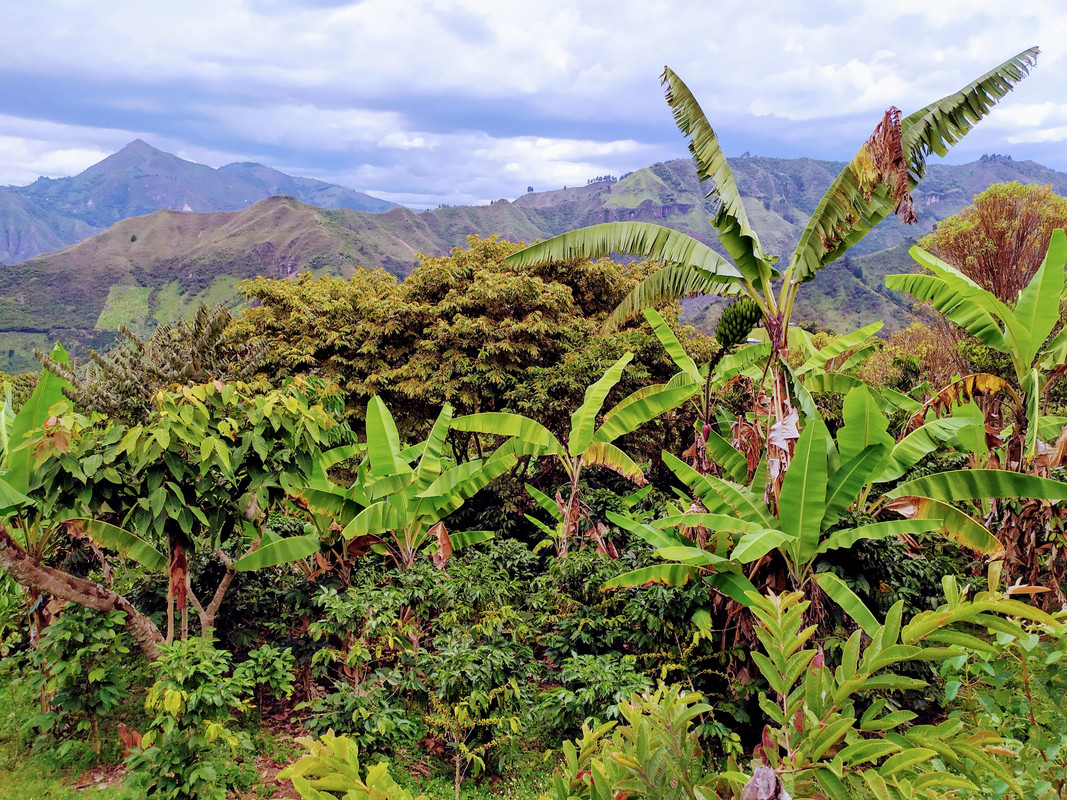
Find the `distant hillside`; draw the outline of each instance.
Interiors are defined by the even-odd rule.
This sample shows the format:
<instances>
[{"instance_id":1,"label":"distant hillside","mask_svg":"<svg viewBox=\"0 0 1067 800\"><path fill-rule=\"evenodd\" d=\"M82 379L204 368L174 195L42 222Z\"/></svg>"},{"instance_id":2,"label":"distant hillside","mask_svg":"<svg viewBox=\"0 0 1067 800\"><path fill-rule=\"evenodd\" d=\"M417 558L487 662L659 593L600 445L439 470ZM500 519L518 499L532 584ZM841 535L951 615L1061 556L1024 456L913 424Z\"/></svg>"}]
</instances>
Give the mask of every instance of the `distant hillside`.
<instances>
[{"instance_id":1,"label":"distant hillside","mask_svg":"<svg viewBox=\"0 0 1067 800\"><path fill-rule=\"evenodd\" d=\"M0 269L0 367L8 372L33 367L32 348L45 348L50 338L59 337L76 352L106 343L121 322L146 331L159 322L188 317L200 302L234 301L233 283L258 274L284 278L309 269L348 275L358 266L384 269L403 277L416 265L415 253L443 254L465 242L466 235L498 233L512 240L530 242L594 223L629 220L652 221L682 230L718 247L708 220L713 211L690 160L682 159L640 169L620 180L525 195L512 202L501 200L485 206L444 207L419 213L400 207L373 214L342 208L325 210L289 197L270 197L240 211L207 213L163 211L124 220L85 242ZM845 257L829 266L799 294L795 319L845 331L882 318L888 331L907 323L909 316L905 297L884 287L885 274L914 269L906 248L941 219L960 210L973 195L995 182L1011 180L1048 184L1067 195L1067 176L1032 162L1017 162L1003 156L989 156L963 166L933 165L915 197L920 223L909 227L889 218ZM743 156L731 161L748 213L767 251L787 258L823 191L844 165L837 162ZM197 197L217 198L227 181L259 181L258 192L288 187L287 177L258 166L239 164L203 173L211 179ZM715 302L688 301L689 316L701 327L713 328L718 316ZM32 205L20 213L32 218ZM307 186L306 191L332 191Z\"/></svg>"},{"instance_id":2,"label":"distant hillside","mask_svg":"<svg viewBox=\"0 0 1067 800\"><path fill-rule=\"evenodd\" d=\"M124 219L163 210L206 212L239 210L272 195L290 195L304 202L326 208L346 208L377 213L397 205L356 191L306 178L294 178L260 164L238 163L215 169L158 150L138 139L78 175L59 179L41 178L27 187L0 187L0 264L17 262L82 241Z\"/></svg>"}]
</instances>

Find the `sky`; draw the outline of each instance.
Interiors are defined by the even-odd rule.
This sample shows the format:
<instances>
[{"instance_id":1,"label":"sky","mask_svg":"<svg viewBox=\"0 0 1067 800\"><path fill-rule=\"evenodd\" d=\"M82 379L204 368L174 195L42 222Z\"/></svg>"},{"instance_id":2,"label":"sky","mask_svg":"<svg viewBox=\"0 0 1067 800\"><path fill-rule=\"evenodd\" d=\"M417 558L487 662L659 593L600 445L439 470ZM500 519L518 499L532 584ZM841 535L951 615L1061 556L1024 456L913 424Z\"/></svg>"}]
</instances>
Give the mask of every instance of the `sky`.
<instances>
[{"instance_id":1,"label":"sky","mask_svg":"<svg viewBox=\"0 0 1067 800\"><path fill-rule=\"evenodd\" d=\"M1034 0L1008 7L1000 0L689 0L262 0L0 0L0 185L24 185L38 178L73 175L138 138L181 157L216 167L239 160L263 163L292 175L314 177L417 208L515 198L531 186L538 191L585 184L593 176L622 173L688 154L664 101L658 77L667 64L689 84L727 153L848 160L891 104L909 113L965 85L1029 46L1044 45L1036 69L949 155L954 164L997 152L1067 170L1067 18L1060 0Z\"/></svg>"}]
</instances>

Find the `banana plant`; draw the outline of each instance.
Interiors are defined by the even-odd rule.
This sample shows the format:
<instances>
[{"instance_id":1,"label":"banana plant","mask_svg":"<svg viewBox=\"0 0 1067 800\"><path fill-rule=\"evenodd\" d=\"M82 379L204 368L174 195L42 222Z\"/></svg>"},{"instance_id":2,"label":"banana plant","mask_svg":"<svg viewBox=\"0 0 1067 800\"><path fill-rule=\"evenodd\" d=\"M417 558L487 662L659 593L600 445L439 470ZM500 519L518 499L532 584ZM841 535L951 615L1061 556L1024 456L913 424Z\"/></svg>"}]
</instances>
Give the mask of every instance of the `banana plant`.
<instances>
[{"instance_id":1,"label":"banana plant","mask_svg":"<svg viewBox=\"0 0 1067 800\"><path fill-rule=\"evenodd\" d=\"M700 387L689 399L696 416L694 444L685 454L700 472L708 469L708 450L724 455L734 448L716 428L720 422L716 417L716 397L728 383L739 375L760 375L771 352L768 344L749 345L731 354L729 347L723 347L713 360L699 367L657 311L648 307L643 312L653 331L678 371L667 384L649 386L645 391L650 392L692 383Z\"/></svg>"},{"instance_id":2,"label":"banana plant","mask_svg":"<svg viewBox=\"0 0 1067 800\"><path fill-rule=\"evenodd\" d=\"M992 349L1004 354L1011 360L1016 383L1022 394L996 376L985 376L984 381L988 387L1000 387L1015 415L1014 438L1019 444L1019 450L1007 453L1006 463L1016 463L1021 471L1037 454L1041 422L1041 401L1050 374L1063 371L1067 358L1067 327L1062 328L1054 338L1048 339L1059 323L1059 306L1065 283L1065 266L1067 262L1067 236L1062 229L1053 232L1044 260L1028 284L1021 290L1013 309L957 269L918 247L912 247L910 254L928 273L890 275L885 278L887 287L907 292L921 302L927 303ZM959 394L958 386L951 386L940 392Z\"/></svg>"},{"instance_id":3,"label":"banana plant","mask_svg":"<svg viewBox=\"0 0 1067 800\"><path fill-rule=\"evenodd\" d=\"M924 457L954 440L964 428L976 424L968 418L934 420L896 442L887 432L888 422L867 387L857 387L846 397L843 410L844 424L835 442L819 417L809 418L798 440L795 455L785 475L778 510L773 509L754 486L700 473L667 452L663 459L703 506L702 512L671 515L647 525L616 515L609 518L647 541L667 563L631 572L613 580L605 588L637 585L651 580L676 584L700 574L737 574L738 567L758 562L775 550L781 555L793 586L802 590L812 582L816 560L831 550L848 548L860 541L937 531L975 552L992 556L1001 550L998 540L982 522L953 503L1022 496L1050 500L1067 499L1067 484L1038 477L995 470L966 470L946 472L905 482L876 500L869 500L873 487L898 480ZM851 525L850 519L875 519L889 511L904 516ZM739 600L736 579L720 578L734 582L729 595ZM704 529L699 539L691 534L696 528ZM701 538L712 547L701 546Z\"/></svg>"},{"instance_id":4,"label":"banana plant","mask_svg":"<svg viewBox=\"0 0 1067 800\"><path fill-rule=\"evenodd\" d=\"M598 428L596 422L607 396L620 379L633 354L628 352L621 357L600 379L586 389L582 405L572 414L570 432L563 442L541 424L520 414L505 412L487 412L460 417L452 421L452 429L506 437L512 440L501 447L511 447L527 454L555 456L569 479L569 499L559 501L562 520L558 543L558 555L565 558L571 541L578 535L579 522L585 514L581 507L579 483L583 469L588 466L600 466L610 469L642 486L645 482L643 471L631 458L613 443L617 438L634 431L644 424L683 403L699 390L699 384L690 380L680 381L677 385L638 390L605 413Z\"/></svg>"},{"instance_id":5,"label":"banana plant","mask_svg":"<svg viewBox=\"0 0 1067 800\"><path fill-rule=\"evenodd\" d=\"M516 463L517 457L512 448L502 448L484 460L474 460L450 467L443 454L454 410L446 402L434 423L427 440L414 448L402 448L394 419L382 400L376 396L369 401L366 420L366 457L357 470L356 480L348 490L331 484L321 468L319 478L302 487L289 486L290 492L302 498L313 512L330 516L342 524L341 536L346 540L374 541L374 549L388 553L399 568L406 569L414 565L421 552L428 551L438 568L442 568L455 549L491 538L493 533L484 531L448 532L442 520Z\"/></svg>"},{"instance_id":6,"label":"banana plant","mask_svg":"<svg viewBox=\"0 0 1067 800\"><path fill-rule=\"evenodd\" d=\"M641 309L695 294L741 295L750 298L761 309L772 349L773 417L780 433L773 457L782 467L768 471L770 495L777 502L782 474L791 456L793 439L788 434L793 407L782 366L788 349L789 324L798 288L843 254L887 215L895 213L907 222L915 220L910 190L924 177L928 154L943 155L1031 70L1039 51L1036 47L1025 50L963 88L905 117L895 108L889 108L871 136L833 182L813 212L784 271L776 271L777 257L766 254L747 217L741 195L716 135L689 89L669 67L661 76L677 127L688 140L701 182L711 182L708 196L719 203L711 225L732 263L702 242L676 231L649 223L629 222L594 225L547 240L510 256L507 262L516 267L575 258L594 258L619 253L648 257L665 264L635 288L609 318L608 325L618 325Z\"/></svg>"}]
</instances>

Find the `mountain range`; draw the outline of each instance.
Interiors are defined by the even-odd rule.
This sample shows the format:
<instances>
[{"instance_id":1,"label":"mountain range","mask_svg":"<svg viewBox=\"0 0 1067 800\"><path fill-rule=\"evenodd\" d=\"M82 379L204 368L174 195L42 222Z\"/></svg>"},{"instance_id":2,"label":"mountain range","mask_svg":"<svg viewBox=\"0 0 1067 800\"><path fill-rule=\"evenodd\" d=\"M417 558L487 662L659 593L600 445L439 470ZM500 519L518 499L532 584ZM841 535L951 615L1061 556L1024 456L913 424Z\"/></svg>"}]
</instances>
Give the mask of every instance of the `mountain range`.
<instances>
[{"instance_id":1,"label":"mountain range","mask_svg":"<svg viewBox=\"0 0 1067 800\"><path fill-rule=\"evenodd\" d=\"M360 192L308 178L296 178L257 163L234 163L216 169L157 150L141 140L137 140L74 177L51 179L43 177L25 187L0 187L0 264L18 262L77 243L124 219L168 209L189 212L237 211L272 195L290 195L301 201L324 208L344 208L377 213L397 205Z\"/></svg>"},{"instance_id":2,"label":"mountain range","mask_svg":"<svg viewBox=\"0 0 1067 800\"><path fill-rule=\"evenodd\" d=\"M234 282L260 274L284 278L305 270L351 274L357 267L382 268L402 277L416 265L416 253L439 255L464 244L467 234L499 234L511 240L530 242L594 223L630 220L650 221L676 228L718 247L708 220L715 209L688 158L656 164L621 177L477 206L446 206L419 213L340 187L285 175L260 165L234 164L217 170L185 161L137 141L72 179L40 180L27 187L0 189L0 229L6 230L8 253L30 252L33 237L41 247L63 235L81 241L53 252L44 252L0 268L0 368L8 372L35 367L31 352L58 337L76 353L108 344L120 322L145 332L159 322L187 318L201 302L234 302ZM843 258L829 266L799 294L795 319L845 331L882 318L890 330L909 322L907 298L884 288L884 275L915 268L906 251L913 242L992 183L1012 180L1052 185L1055 191L1067 195L1067 175L1033 162L992 155L965 165L933 164L914 195L920 222L909 227L887 219ZM843 162L768 158L745 154L730 161L750 218L767 252L788 256L825 189L844 166ZM711 328L717 316L713 303L689 302L690 317L701 327Z\"/></svg>"}]
</instances>

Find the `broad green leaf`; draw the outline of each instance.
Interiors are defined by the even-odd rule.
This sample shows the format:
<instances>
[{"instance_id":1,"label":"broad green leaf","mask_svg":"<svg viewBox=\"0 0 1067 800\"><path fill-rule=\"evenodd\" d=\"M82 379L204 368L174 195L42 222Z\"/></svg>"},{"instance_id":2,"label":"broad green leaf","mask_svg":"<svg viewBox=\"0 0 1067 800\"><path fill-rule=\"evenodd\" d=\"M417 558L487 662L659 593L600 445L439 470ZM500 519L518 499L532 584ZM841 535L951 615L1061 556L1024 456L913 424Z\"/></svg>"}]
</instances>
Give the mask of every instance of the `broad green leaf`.
<instances>
[{"instance_id":1,"label":"broad green leaf","mask_svg":"<svg viewBox=\"0 0 1067 800\"><path fill-rule=\"evenodd\" d=\"M238 571L251 571L286 564L306 558L319 551L320 545L318 536L296 536L284 538L262 546L245 556L237 560L234 564L234 569Z\"/></svg>"},{"instance_id":2,"label":"broad green leaf","mask_svg":"<svg viewBox=\"0 0 1067 800\"><path fill-rule=\"evenodd\" d=\"M0 513L6 513L25 506L29 506L34 504L33 500L17 490L9 483L4 478L0 478Z\"/></svg>"},{"instance_id":3,"label":"broad green leaf","mask_svg":"<svg viewBox=\"0 0 1067 800\"><path fill-rule=\"evenodd\" d=\"M426 488L441 474L442 468L441 456L445 443L453 413L452 405L445 403L436 419L426 440L426 445L419 463L413 488L416 494Z\"/></svg>"},{"instance_id":4,"label":"broad green leaf","mask_svg":"<svg viewBox=\"0 0 1067 800\"><path fill-rule=\"evenodd\" d=\"M669 561L674 561L697 566L714 566L728 562L727 560L703 549L691 545L687 546L673 545L659 549L656 553L657 556Z\"/></svg>"},{"instance_id":5,"label":"broad green leaf","mask_svg":"<svg viewBox=\"0 0 1067 800\"><path fill-rule=\"evenodd\" d=\"M750 606L752 602L749 595L758 593L756 587L742 574L724 571L705 576L704 582L742 605Z\"/></svg>"},{"instance_id":6,"label":"broad green leaf","mask_svg":"<svg viewBox=\"0 0 1067 800\"><path fill-rule=\"evenodd\" d=\"M815 576L816 581L821 589L843 609L860 627L869 636L873 637L880 631L881 626L871 612L855 593L839 578L832 573L826 572Z\"/></svg>"},{"instance_id":7,"label":"broad green leaf","mask_svg":"<svg viewBox=\"0 0 1067 800\"><path fill-rule=\"evenodd\" d=\"M706 442L706 449L710 458L721 467L725 475L735 482L741 483L747 478L748 466L747 457L726 440L713 430L709 430Z\"/></svg>"},{"instance_id":8,"label":"broad green leaf","mask_svg":"<svg viewBox=\"0 0 1067 800\"><path fill-rule=\"evenodd\" d=\"M669 264L654 272L639 283L619 304L604 323L604 330L616 329L643 309L677 301L685 297L703 294L712 294L726 297L741 294L743 290L738 278L727 275L725 270L736 271L727 261L721 260L723 272L716 273L692 264ZM709 247L708 252L719 258ZM628 225L646 223L619 223ZM677 236L686 236L669 231ZM580 234L587 229L574 232ZM660 262L664 259L653 257ZM707 247L698 242L699 247Z\"/></svg>"},{"instance_id":9,"label":"broad green leaf","mask_svg":"<svg viewBox=\"0 0 1067 800\"><path fill-rule=\"evenodd\" d=\"M1067 500L1067 484L1038 476L993 469L968 469L938 473L913 480L897 486L885 496L895 498L912 496L928 498L947 503L959 501L998 498L1029 498L1051 500Z\"/></svg>"},{"instance_id":10,"label":"broad green leaf","mask_svg":"<svg viewBox=\"0 0 1067 800\"><path fill-rule=\"evenodd\" d=\"M793 555L795 567L810 560L816 551L825 510L827 482L827 449L830 437L825 425L820 418L809 419L797 442L792 460L783 480L779 501L779 513L780 527L794 542L788 549Z\"/></svg>"},{"instance_id":11,"label":"broad green leaf","mask_svg":"<svg viewBox=\"0 0 1067 800\"><path fill-rule=\"evenodd\" d=\"M608 520L641 539L657 550L662 548L674 546L692 546L693 541L672 530L661 530L650 526L614 512L608 511L606 515Z\"/></svg>"},{"instance_id":12,"label":"broad green leaf","mask_svg":"<svg viewBox=\"0 0 1067 800\"><path fill-rule=\"evenodd\" d=\"M563 515L555 501L539 490L527 483L525 488L541 508L558 522L562 521Z\"/></svg>"},{"instance_id":13,"label":"broad green leaf","mask_svg":"<svg viewBox=\"0 0 1067 800\"><path fill-rule=\"evenodd\" d=\"M987 299L980 294L981 290L964 293L953 288L936 275L914 274L886 275L885 282L888 288L908 293L920 302L928 303L933 308L995 350L1005 353L1010 352L1010 348L999 323L989 310Z\"/></svg>"},{"instance_id":14,"label":"broad green leaf","mask_svg":"<svg viewBox=\"0 0 1067 800\"><path fill-rule=\"evenodd\" d=\"M644 315L653 331L676 366L679 370L689 376L695 384L701 380L698 366L688 354L671 329L658 313L652 308L644 309Z\"/></svg>"},{"instance_id":15,"label":"broad green leaf","mask_svg":"<svg viewBox=\"0 0 1067 800\"><path fill-rule=\"evenodd\" d=\"M452 420L451 427L455 430L481 433L507 437L515 437L534 446L545 448L548 453L562 456L567 453L558 440L549 430L539 423L522 415L504 412L484 412L476 414L459 417Z\"/></svg>"},{"instance_id":16,"label":"broad green leaf","mask_svg":"<svg viewBox=\"0 0 1067 800\"><path fill-rule=\"evenodd\" d=\"M1001 547L995 536L981 523L949 503L922 497L912 497L890 503L888 507L913 520L933 520L941 522L940 532L958 544L986 555L997 553Z\"/></svg>"},{"instance_id":17,"label":"broad green leaf","mask_svg":"<svg viewBox=\"0 0 1067 800\"><path fill-rule=\"evenodd\" d=\"M644 485L645 481L644 474L640 467L626 454L613 444L606 442L593 442L586 447L582 456L582 466L598 466L609 469L626 478L635 482L639 485Z\"/></svg>"},{"instance_id":18,"label":"broad green leaf","mask_svg":"<svg viewBox=\"0 0 1067 800\"><path fill-rule=\"evenodd\" d=\"M853 528L848 528L833 532L826 537L817 550L817 554L822 554L832 549L849 548L858 541L865 540L880 540L900 535L935 531L943 526L940 520L906 520L892 520L867 524Z\"/></svg>"},{"instance_id":19,"label":"broad green leaf","mask_svg":"<svg viewBox=\"0 0 1067 800\"><path fill-rule=\"evenodd\" d=\"M348 523L342 531L342 536L347 539L368 535L380 536L400 529L405 526L406 521L395 506L386 501L380 501L365 508Z\"/></svg>"},{"instance_id":20,"label":"broad green leaf","mask_svg":"<svg viewBox=\"0 0 1067 800\"><path fill-rule=\"evenodd\" d=\"M610 589L635 587L650 584L663 584L669 586L683 586L692 578L700 574L700 567L677 563L659 564L638 569L615 577L602 585L600 590L605 591Z\"/></svg>"},{"instance_id":21,"label":"broad green leaf","mask_svg":"<svg viewBox=\"0 0 1067 800\"><path fill-rule=\"evenodd\" d=\"M699 496L710 511L717 513L716 505L722 505L738 514L745 521L762 523L765 528L777 528L776 521L767 508L761 496L745 487L708 475L702 475L670 453L663 451L662 456L665 464L674 472L677 477Z\"/></svg>"},{"instance_id":22,"label":"broad green leaf","mask_svg":"<svg viewBox=\"0 0 1067 800\"><path fill-rule=\"evenodd\" d=\"M989 113L998 100L1006 96L1011 89L1028 75L1036 60L1039 51L1036 46L1019 53L961 89L909 115L902 123L902 144L905 155L909 160L909 168L916 181L924 175L926 158L931 153L944 157L950 146L956 144L978 121Z\"/></svg>"},{"instance_id":23,"label":"broad green leaf","mask_svg":"<svg viewBox=\"0 0 1067 800\"><path fill-rule=\"evenodd\" d=\"M707 197L717 197L719 206L712 224L716 229L721 243L734 260L739 270L751 284L758 287L767 284L772 276L771 265L774 261L763 252L758 238L748 220L738 188L716 135L695 98L681 79L670 68L665 68L661 81L667 87L666 98L679 129L689 140L689 149L696 163L698 178L701 182L710 182L711 189Z\"/></svg>"},{"instance_id":24,"label":"broad green leaf","mask_svg":"<svg viewBox=\"0 0 1067 800\"><path fill-rule=\"evenodd\" d=\"M319 454L318 458L318 462L322 469L326 470L342 461L362 455L366 451L366 446L361 443L355 443L353 444L343 445L326 450Z\"/></svg>"},{"instance_id":25,"label":"broad green leaf","mask_svg":"<svg viewBox=\"0 0 1067 800\"><path fill-rule=\"evenodd\" d=\"M1014 315L1021 328L1029 333L1031 346L1018 355L1022 364L1029 367L1034 360L1043 343L1058 322L1060 297L1064 288L1064 268L1067 263L1067 238L1063 230L1054 230L1048 249L1041 265L1028 284L1021 290L1014 309Z\"/></svg>"},{"instance_id":26,"label":"broad green leaf","mask_svg":"<svg viewBox=\"0 0 1067 800\"><path fill-rule=\"evenodd\" d=\"M887 432L888 420L880 410L870 390L862 385L849 392L845 398L842 411L844 425L838 432L837 441L842 459L848 461L854 458L870 445L882 445L890 453L895 443Z\"/></svg>"},{"instance_id":27,"label":"broad green leaf","mask_svg":"<svg viewBox=\"0 0 1067 800\"><path fill-rule=\"evenodd\" d=\"M671 515L657 519L652 524L654 528L661 529L681 526L690 527L704 527L716 532L720 531L748 533L766 530L761 524L742 520L734 516L697 512Z\"/></svg>"},{"instance_id":28,"label":"broad green leaf","mask_svg":"<svg viewBox=\"0 0 1067 800\"><path fill-rule=\"evenodd\" d=\"M114 525L93 519L77 519L76 522L101 546L114 551L133 560L148 570L158 572L167 571L168 561L166 556L144 539L132 532Z\"/></svg>"},{"instance_id":29,"label":"broad green leaf","mask_svg":"<svg viewBox=\"0 0 1067 800\"><path fill-rule=\"evenodd\" d=\"M496 536L493 531L462 531L464 532L449 533L449 538L454 550L458 550L462 548L487 541L492 539Z\"/></svg>"},{"instance_id":30,"label":"broad green leaf","mask_svg":"<svg viewBox=\"0 0 1067 800\"><path fill-rule=\"evenodd\" d=\"M30 397L10 423L9 449L4 464L8 471L4 478L17 493L26 494L30 489L32 469L32 454L25 442L26 437L33 432L39 431L47 420L52 406L64 400L63 389L69 387L68 382L47 370L42 370L39 380ZM68 355L60 344L56 342L50 354L52 360L65 366L68 362Z\"/></svg>"},{"instance_id":31,"label":"broad green leaf","mask_svg":"<svg viewBox=\"0 0 1067 800\"><path fill-rule=\"evenodd\" d=\"M871 444L840 466L828 481L824 516L821 526L824 530L833 525L848 508L855 502L860 491L870 480L885 457L886 447L882 444Z\"/></svg>"},{"instance_id":32,"label":"broad green leaf","mask_svg":"<svg viewBox=\"0 0 1067 800\"><path fill-rule=\"evenodd\" d=\"M797 369L797 374L802 375L822 367L830 360L840 355L849 349L859 346L877 332L884 326L884 322L876 322L850 333L839 336L827 345L818 351Z\"/></svg>"},{"instance_id":33,"label":"broad green leaf","mask_svg":"<svg viewBox=\"0 0 1067 800\"><path fill-rule=\"evenodd\" d=\"M577 456L583 453L593 440L596 417L601 411L606 397L619 381L627 365L633 358L633 352L628 352L617 360L600 379L586 389L583 404L571 415L571 428L568 441L568 451L571 456Z\"/></svg>"},{"instance_id":34,"label":"broad green leaf","mask_svg":"<svg viewBox=\"0 0 1067 800\"><path fill-rule=\"evenodd\" d=\"M730 556L731 559L741 564L746 564L758 560L768 553L786 543L793 541L794 536L779 530L765 529L743 534L738 540L736 545Z\"/></svg>"},{"instance_id":35,"label":"broad green leaf","mask_svg":"<svg viewBox=\"0 0 1067 800\"><path fill-rule=\"evenodd\" d=\"M642 425L683 403L701 389L699 383L691 383L675 388L668 388L654 392L631 403L621 410L610 415L596 431L592 438L592 442L612 442L619 437L637 430Z\"/></svg>"},{"instance_id":36,"label":"broad green leaf","mask_svg":"<svg viewBox=\"0 0 1067 800\"><path fill-rule=\"evenodd\" d=\"M368 403L366 423L368 457L370 461L370 471L372 476L377 477L411 472L409 465L399 457L400 450L399 437L393 417L379 396L373 396Z\"/></svg>"},{"instance_id":37,"label":"broad green leaf","mask_svg":"<svg viewBox=\"0 0 1067 800\"><path fill-rule=\"evenodd\" d=\"M954 439L964 427L975 424L971 419L953 417L931 421L906 436L893 446L888 458L873 482L879 483L897 480L926 456L934 452Z\"/></svg>"}]
</instances>

